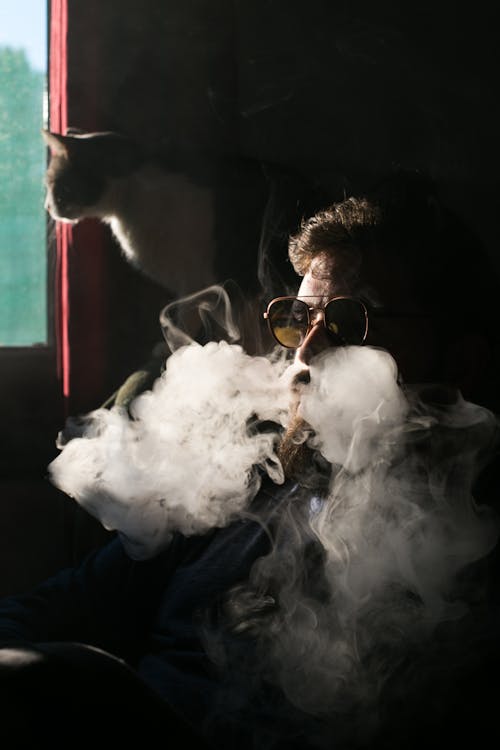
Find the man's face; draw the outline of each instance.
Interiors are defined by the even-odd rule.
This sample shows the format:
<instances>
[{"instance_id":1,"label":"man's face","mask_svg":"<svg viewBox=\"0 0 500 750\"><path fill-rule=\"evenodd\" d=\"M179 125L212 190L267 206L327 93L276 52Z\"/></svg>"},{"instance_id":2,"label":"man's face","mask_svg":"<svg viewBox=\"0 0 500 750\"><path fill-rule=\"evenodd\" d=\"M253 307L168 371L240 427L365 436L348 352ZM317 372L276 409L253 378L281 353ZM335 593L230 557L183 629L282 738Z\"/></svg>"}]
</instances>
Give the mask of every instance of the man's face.
<instances>
[{"instance_id":1,"label":"man's face","mask_svg":"<svg viewBox=\"0 0 500 750\"><path fill-rule=\"evenodd\" d=\"M297 292L297 297L308 297L308 306L319 309L311 313L311 326L303 342L295 352L294 363L297 371L292 381L291 412L289 426L283 438L280 455L285 471L290 476L297 476L297 470L302 471L312 454L303 441L309 427L299 416L300 398L310 379L310 366L316 356L339 344L327 331L324 324L322 310L327 302L334 297L347 296L371 298L379 305L379 313L368 312L368 334L364 344L385 349L394 357L403 381L407 383L419 383L428 382L434 378L439 346L435 330L435 320L420 307L410 291L411 287L403 266L399 268L376 262L366 263L353 269L347 259L338 259L326 253L315 257Z\"/></svg>"},{"instance_id":2,"label":"man's face","mask_svg":"<svg viewBox=\"0 0 500 750\"><path fill-rule=\"evenodd\" d=\"M314 356L334 345L323 323L322 312L312 313L311 327L301 346L296 350L294 361L297 371L292 380L292 392L289 423L279 448L278 454L287 477L296 478L302 477L307 471L312 458L313 452L305 443L310 426L299 416L300 394L310 381L309 366ZM308 297L308 303L311 307L322 308L332 297L349 294L349 284L346 276L333 258L326 254L317 256L313 261L309 270L304 277L297 293L298 297Z\"/></svg>"},{"instance_id":3,"label":"man's face","mask_svg":"<svg viewBox=\"0 0 500 750\"><path fill-rule=\"evenodd\" d=\"M396 361L403 381L407 383L421 383L440 378L436 368L438 363L440 342L436 333L436 318L418 302L413 291L404 264L397 268L394 263L366 261L352 273L347 260L340 261L327 254L320 254L314 258L300 285L297 296L309 297L308 304L320 310L311 314L311 327L301 346L295 351L295 363L299 369L299 379L306 380L312 359L326 349L339 345L329 334L324 327L322 308L331 298L344 295L363 298L373 302L368 311L368 333L364 344L384 349L390 353Z\"/></svg>"},{"instance_id":4,"label":"man's face","mask_svg":"<svg viewBox=\"0 0 500 750\"><path fill-rule=\"evenodd\" d=\"M295 363L300 366L303 372L307 371L312 358L334 344L323 323L323 315L321 311L329 300L334 297L351 294L350 286L345 275L337 265L332 257L319 255L312 262L310 268L304 277L297 293L297 297L307 297L309 306L319 309L311 314L311 327L305 339L295 353Z\"/></svg>"}]
</instances>

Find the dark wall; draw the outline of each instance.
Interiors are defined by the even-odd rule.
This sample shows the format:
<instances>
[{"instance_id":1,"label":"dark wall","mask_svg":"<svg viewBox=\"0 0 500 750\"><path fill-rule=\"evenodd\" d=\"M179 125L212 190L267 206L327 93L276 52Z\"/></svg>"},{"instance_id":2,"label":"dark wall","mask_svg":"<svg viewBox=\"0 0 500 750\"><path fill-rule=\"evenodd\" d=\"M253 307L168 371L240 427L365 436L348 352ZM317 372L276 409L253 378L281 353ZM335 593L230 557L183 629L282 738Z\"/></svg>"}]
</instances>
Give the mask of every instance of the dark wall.
<instances>
[{"instance_id":1,"label":"dark wall","mask_svg":"<svg viewBox=\"0 0 500 750\"><path fill-rule=\"evenodd\" d=\"M124 132L159 150L195 149L224 166L210 175L217 199L218 263L219 279L235 278L244 291L257 288L256 268L258 252L268 252L279 279L292 280L286 258L286 238L303 216L321 204L369 188L396 167L423 170L436 180L444 201L480 236L497 266L496 215L499 162L497 143L500 115L496 94L497 10L482 1L472 9L446 2L398 3L352 3L327 0L273 1L192 0L186 4L148 0L140 4L130 0L81 3L69 0L69 124L86 129L110 129ZM147 355L159 334L157 314L167 295L125 265L106 231L102 277L106 292L102 310L104 334L97 343L96 362L111 355L99 384L73 406L83 410L116 384ZM77 308L72 322L83 352L91 333L79 324ZM83 372L77 353L73 373ZM73 274L79 275L78 257L74 257ZM76 391L85 392L85 383L76 383Z\"/></svg>"},{"instance_id":2,"label":"dark wall","mask_svg":"<svg viewBox=\"0 0 500 750\"><path fill-rule=\"evenodd\" d=\"M499 159L497 135L500 118L497 91L497 59L498 12L494 4L480 1L472 7L450 2L333 2L329 0L246 0L192 0L187 3L123 1L81 4L71 0L71 40L70 112L82 126L118 129L157 143L192 143L219 153L232 153L283 167L325 182L335 192L360 188L396 165L425 169L440 182L450 201L474 220L476 211L464 207L497 186ZM486 220L485 237L490 237L490 223Z\"/></svg>"}]
</instances>

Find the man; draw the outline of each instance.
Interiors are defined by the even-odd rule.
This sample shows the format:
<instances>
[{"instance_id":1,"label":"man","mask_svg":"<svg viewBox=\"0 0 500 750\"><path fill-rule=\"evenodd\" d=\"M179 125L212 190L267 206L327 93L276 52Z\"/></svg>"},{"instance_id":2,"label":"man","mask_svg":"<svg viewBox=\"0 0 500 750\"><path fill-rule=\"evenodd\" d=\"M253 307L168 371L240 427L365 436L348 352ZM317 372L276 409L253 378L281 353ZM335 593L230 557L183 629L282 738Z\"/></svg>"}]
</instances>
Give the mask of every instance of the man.
<instances>
[{"instance_id":1,"label":"man","mask_svg":"<svg viewBox=\"0 0 500 750\"><path fill-rule=\"evenodd\" d=\"M487 297L478 286L490 281L479 273L464 310L462 287L457 310L456 287L449 293L448 270L455 284L459 273L447 263L457 248L427 186L418 180L409 184L407 195L383 191L375 198L348 199L314 215L290 241L289 257L302 281L296 296L272 300L265 312L273 337L294 356L290 418L277 450L287 478L280 488L266 480L243 518L201 536L174 535L167 549L150 560L132 562L117 539L88 557L77 570L67 570L28 593L0 602L1 691L14 747L31 747L41 736L54 747L84 746L94 738L129 747L160 740L176 745L192 741L201 747L293 748L418 746L431 730L444 742L452 713L462 705L452 688L457 673L469 701L468 677L482 680L485 658L447 676L464 644L489 644L495 610L484 628L473 624L462 634L459 598L474 587L476 612L492 605L474 586L485 577L463 564L487 557L492 547L487 522L479 521L471 538L462 534L470 526L463 507L449 514L434 502L450 495L427 468L427 459L443 453L446 460L479 454L484 465L497 435L489 411L463 406L456 389L483 406L490 406L491 321ZM355 431L340 447L339 459L322 433L306 417L309 394L327 367L327 385L343 367L349 381L357 376L349 357L365 347L370 356L366 384L382 361L384 397L377 391L366 412L356 411L364 385L354 394L348 382L344 392L353 404ZM432 688L437 683L451 696L436 708ZM451 552L450 573L442 573L444 539ZM406 466L417 467L409 487L400 479ZM472 450L462 438L469 428L477 435ZM475 469L460 475L459 485L476 479ZM401 396L399 385L418 383L418 389ZM385 349L395 356L399 371L393 370ZM345 404L342 398L334 418L341 421ZM404 512L391 501L404 494ZM458 463L454 460L449 481L454 485ZM353 445L362 445L361 457L353 458ZM436 452L434 442L442 432L445 438ZM478 696L485 697L484 686L475 684ZM415 514L433 504L429 516ZM472 727L463 721L457 734ZM373 486L384 490L374 500Z\"/></svg>"}]
</instances>

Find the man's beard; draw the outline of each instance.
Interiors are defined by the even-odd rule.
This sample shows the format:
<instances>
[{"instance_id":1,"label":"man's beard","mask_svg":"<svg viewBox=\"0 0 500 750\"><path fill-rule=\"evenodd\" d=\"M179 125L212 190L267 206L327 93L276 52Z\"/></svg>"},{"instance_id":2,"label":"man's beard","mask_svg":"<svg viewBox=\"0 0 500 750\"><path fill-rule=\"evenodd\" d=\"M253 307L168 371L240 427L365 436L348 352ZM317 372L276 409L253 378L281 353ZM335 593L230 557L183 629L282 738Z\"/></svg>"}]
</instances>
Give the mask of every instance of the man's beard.
<instances>
[{"instance_id":1,"label":"man's beard","mask_svg":"<svg viewBox=\"0 0 500 750\"><path fill-rule=\"evenodd\" d=\"M295 481L305 487L312 488L319 492L328 486L331 470L331 466L317 450L308 446L309 439L314 434L314 430L298 413L298 408L296 408L283 435L277 450L277 454L282 466L286 479Z\"/></svg>"}]
</instances>

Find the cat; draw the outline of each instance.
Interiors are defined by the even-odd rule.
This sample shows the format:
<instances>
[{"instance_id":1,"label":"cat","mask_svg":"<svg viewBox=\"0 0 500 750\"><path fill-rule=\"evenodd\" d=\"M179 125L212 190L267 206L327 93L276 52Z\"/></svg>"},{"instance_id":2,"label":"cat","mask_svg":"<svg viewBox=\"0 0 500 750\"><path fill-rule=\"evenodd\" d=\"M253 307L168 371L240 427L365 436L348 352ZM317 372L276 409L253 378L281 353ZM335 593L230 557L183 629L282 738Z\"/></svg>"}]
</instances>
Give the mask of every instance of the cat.
<instances>
[{"instance_id":1,"label":"cat","mask_svg":"<svg viewBox=\"0 0 500 750\"><path fill-rule=\"evenodd\" d=\"M109 131L91 132L69 127L65 135L42 130L43 137L50 150L50 157L45 175L46 209L54 220L74 223L86 218L96 218L109 225L125 260L166 290L171 300L189 298L187 305L196 308L204 304L196 293L222 285L230 296L235 318L248 352L257 353L271 345L265 329L257 324L265 301L294 287L296 282L292 267L287 261L287 242L290 232L297 229L311 196L316 204L316 189L306 178L278 165L241 154L215 153L187 145L166 145L155 151L140 139Z\"/></svg>"},{"instance_id":2,"label":"cat","mask_svg":"<svg viewBox=\"0 0 500 750\"><path fill-rule=\"evenodd\" d=\"M45 175L46 198L44 206L54 220L75 223L85 218L96 218L109 225L127 261L176 297L188 295L215 283L215 193L209 179L193 179L185 163L181 167L178 155L160 158L148 152L139 142L117 132L86 132L71 128L63 135L43 130L42 135L50 150L50 157Z\"/></svg>"}]
</instances>

